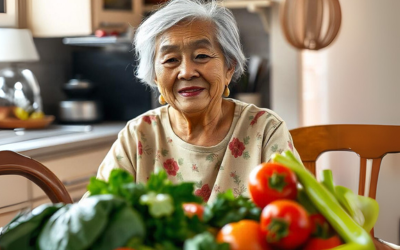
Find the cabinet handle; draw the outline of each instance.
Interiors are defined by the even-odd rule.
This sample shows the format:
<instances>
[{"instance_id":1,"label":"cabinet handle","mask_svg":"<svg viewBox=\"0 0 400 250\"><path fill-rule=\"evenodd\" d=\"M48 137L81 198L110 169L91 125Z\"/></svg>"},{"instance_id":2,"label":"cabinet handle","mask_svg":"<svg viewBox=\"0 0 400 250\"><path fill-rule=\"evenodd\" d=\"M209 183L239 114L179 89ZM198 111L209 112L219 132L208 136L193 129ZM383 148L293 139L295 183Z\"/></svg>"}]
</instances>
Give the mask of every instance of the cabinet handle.
<instances>
[{"instance_id":1,"label":"cabinet handle","mask_svg":"<svg viewBox=\"0 0 400 250\"><path fill-rule=\"evenodd\" d=\"M87 176L86 176L71 180L68 180L62 181L65 187L66 186L70 186L79 184L86 183L90 180L90 178L96 174L96 172L91 174Z\"/></svg>"}]
</instances>

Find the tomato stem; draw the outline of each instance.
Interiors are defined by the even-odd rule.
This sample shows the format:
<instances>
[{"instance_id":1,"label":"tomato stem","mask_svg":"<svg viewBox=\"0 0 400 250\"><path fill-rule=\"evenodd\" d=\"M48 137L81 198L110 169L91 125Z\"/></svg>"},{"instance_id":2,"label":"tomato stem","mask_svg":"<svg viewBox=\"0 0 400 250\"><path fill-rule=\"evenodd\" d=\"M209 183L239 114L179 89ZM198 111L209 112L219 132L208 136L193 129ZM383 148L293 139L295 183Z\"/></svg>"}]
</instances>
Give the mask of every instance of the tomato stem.
<instances>
[{"instance_id":1,"label":"tomato stem","mask_svg":"<svg viewBox=\"0 0 400 250\"><path fill-rule=\"evenodd\" d=\"M286 174L282 173L274 172L268 180L269 186L271 188L279 191L280 193L285 188L287 184L285 181Z\"/></svg>"},{"instance_id":2,"label":"tomato stem","mask_svg":"<svg viewBox=\"0 0 400 250\"><path fill-rule=\"evenodd\" d=\"M287 236L289 231L289 226L287 222L288 221L282 220L284 219L273 218L267 227L268 231L267 236L267 241L270 243L278 242L279 241L283 238Z\"/></svg>"}]
</instances>

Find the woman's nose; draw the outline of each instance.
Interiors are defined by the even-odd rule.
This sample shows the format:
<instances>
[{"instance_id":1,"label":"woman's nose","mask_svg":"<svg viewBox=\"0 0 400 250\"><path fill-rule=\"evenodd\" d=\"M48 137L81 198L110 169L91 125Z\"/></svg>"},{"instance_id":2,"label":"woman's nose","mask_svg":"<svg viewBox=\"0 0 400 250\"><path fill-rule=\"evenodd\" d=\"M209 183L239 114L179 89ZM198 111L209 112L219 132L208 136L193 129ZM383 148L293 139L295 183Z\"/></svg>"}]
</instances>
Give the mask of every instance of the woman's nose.
<instances>
[{"instance_id":1,"label":"woman's nose","mask_svg":"<svg viewBox=\"0 0 400 250\"><path fill-rule=\"evenodd\" d=\"M199 74L196 63L190 60L183 60L181 63L179 71L178 78L179 79L189 80L196 77L199 77Z\"/></svg>"}]
</instances>

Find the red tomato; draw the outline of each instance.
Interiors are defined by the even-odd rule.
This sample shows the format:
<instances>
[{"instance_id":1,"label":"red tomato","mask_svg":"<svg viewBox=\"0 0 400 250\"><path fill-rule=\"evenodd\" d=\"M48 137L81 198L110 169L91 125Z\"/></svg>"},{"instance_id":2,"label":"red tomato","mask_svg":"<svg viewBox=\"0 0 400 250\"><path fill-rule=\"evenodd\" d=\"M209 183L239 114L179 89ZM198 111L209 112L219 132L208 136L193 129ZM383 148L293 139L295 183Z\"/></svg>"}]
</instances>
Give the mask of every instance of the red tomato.
<instances>
[{"instance_id":1,"label":"red tomato","mask_svg":"<svg viewBox=\"0 0 400 250\"><path fill-rule=\"evenodd\" d=\"M107 32L104 30L99 29L95 31L95 36L98 37L103 37L107 36Z\"/></svg>"},{"instance_id":2,"label":"red tomato","mask_svg":"<svg viewBox=\"0 0 400 250\"><path fill-rule=\"evenodd\" d=\"M338 246L342 244L342 242L338 236L336 235L326 239L314 237L309 240L308 241L304 247L303 250L324 250L333 248Z\"/></svg>"},{"instance_id":3,"label":"red tomato","mask_svg":"<svg viewBox=\"0 0 400 250\"><path fill-rule=\"evenodd\" d=\"M225 242L230 244L230 250L268 250L272 249L266 244L265 237L262 232L259 223L255 221L251 220L242 220L235 223L230 223L224 226L218 233L216 238L217 242Z\"/></svg>"},{"instance_id":4,"label":"red tomato","mask_svg":"<svg viewBox=\"0 0 400 250\"><path fill-rule=\"evenodd\" d=\"M295 200L297 196L297 178L294 172L285 166L274 163L262 163L252 170L250 174L248 183L249 191L251 197L253 201L258 207L263 208L271 202L280 199L290 199Z\"/></svg>"},{"instance_id":5,"label":"red tomato","mask_svg":"<svg viewBox=\"0 0 400 250\"><path fill-rule=\"evenodd\" d=\"M192 216L197 215L200 220L204 219L203 218L204 211L204 207L200 204L196 203L184 203L183 206L184 213L189 217L191 218Z\"/></svg>"},{"instance_id":6,"label":"red tomato","mask_svg":"<svg viewBox=\"0 0 400 250\"><path fill-rule=\"evenodd\" d=\"M272 202L263 209L261 216L261 230L265 233L267 241L270 245L276 246L283 249L294 249L306 242L311 232L311 225L310 220L306 211L301 205L294 201L290 200L277 200Z\"/></svg>"},{"instance_id":7,"label":"red tomato","mask_svg":"<svg viewBox=\"0 0 400 250\"><path fill-rule=\"evenodd\" d=\"M334 230L333 229L329 223L322 214L313 214L309 216L311 224L311 235L320 238L328 238L334 234Z\"/></svg>"}]
</instances>

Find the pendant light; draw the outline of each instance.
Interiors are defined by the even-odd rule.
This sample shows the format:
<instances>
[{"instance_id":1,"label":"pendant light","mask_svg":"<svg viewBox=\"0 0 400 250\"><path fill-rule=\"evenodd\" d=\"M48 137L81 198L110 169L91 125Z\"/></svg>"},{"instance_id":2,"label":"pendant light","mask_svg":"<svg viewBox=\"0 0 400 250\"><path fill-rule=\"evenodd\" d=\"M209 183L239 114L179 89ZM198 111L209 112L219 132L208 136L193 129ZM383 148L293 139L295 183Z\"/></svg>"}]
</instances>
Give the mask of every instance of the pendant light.
<instances>
[{"instance_id":1,"label":"pendant light","mask_svg":"<svg viewBox=\"0 0 400 250\"><path fill-rule=\"evenodd\" d=\"M338 0L283 0L282 2L280 15L283 32L289 43L296 48L303 49L318 50L327 46L334 40L338 33L341 23L341 18L342 18L340 5Z\"/></svg>"}]
</instances>

